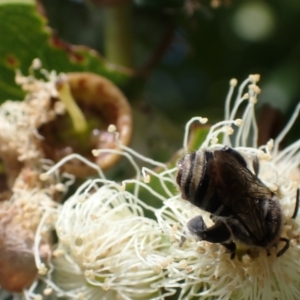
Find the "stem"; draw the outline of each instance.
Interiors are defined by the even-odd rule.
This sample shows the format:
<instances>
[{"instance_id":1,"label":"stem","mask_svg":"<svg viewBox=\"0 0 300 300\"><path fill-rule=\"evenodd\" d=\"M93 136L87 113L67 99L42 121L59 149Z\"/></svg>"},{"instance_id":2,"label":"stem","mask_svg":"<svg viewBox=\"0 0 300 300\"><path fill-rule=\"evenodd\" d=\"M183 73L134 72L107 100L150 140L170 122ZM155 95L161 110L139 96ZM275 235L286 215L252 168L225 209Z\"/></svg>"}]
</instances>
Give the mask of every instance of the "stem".
<instances>
[{"instance_id":1,"label":"stem","mask_svg":"<svg viewBox=\"0 0 300 300\"><path fill-rule=\"evenodd\" d=\"M80 133L87 131L88 127L87 122L84 115L77 104L73 97L71 93L70 87L66 79L61 78L57 83L56 86L59 95L59 99L64 103L67 111L72 121L73 127L75 131L75 132Z\"/></svg>"},{"instance_id":2,"label":"stem","mask_svg":"<svg viewBox=\"0 0 300 300\"><path fill-rule=\"evenodd\" d=\"M115 64L127 67L133 67L133 54L132 25L132 10L131 1L126 1L124 4L111 6L105 8L105 30L104 34L105 42L105 56L107 60Z\"/></svg>"}]
</instances>

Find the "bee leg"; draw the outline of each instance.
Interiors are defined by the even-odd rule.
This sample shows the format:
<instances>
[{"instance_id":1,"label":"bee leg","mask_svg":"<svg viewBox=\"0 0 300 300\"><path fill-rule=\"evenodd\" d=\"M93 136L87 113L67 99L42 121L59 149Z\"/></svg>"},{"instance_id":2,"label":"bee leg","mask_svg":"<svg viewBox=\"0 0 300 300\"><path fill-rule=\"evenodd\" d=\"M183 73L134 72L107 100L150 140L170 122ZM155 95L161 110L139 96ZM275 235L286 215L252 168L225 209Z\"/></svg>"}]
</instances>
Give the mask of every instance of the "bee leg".
<instances>
[{"instance_id":1,"label":"bee leg","mask_svg":"<svg viewBox=\"0 0 300 300\"><path fill-rule=\"evenodd\" d=\"M219 243L223 245L231 254L231 258L234 258L235 254L236 247L234 242L230 241L231 237L231 233L225 223L221 221L217 221L214 225L208 228L204 222L202 216L197 216L188 222L187 226L191 233L196 235L200 240L204 240L213 243Z\"/></svg>"},{"instance_id":2,"label":"bee leg","mask_svg":"<svg viewBox=\"0 0 300 300\"><path fill-rule=\"evenodd\" d=\"M205 231L207 228L207 227L202 217L203 216L197 216L190 220L187 225L188 228L191 233L197 235L201 240L201 233ZM184 231L180 241L179 246L182 247L187 238L186 236L186 232Z\"/></svg>"},{"instance_id":3,"label":"bee leg","mask_svg":"<svg viewBox=\"0 0 300 300\"><path fill-rule=\"evenodd\" d=\"M206 230L206 225L204 222L202 217L201 216L197 216L189 221L187 225L187 227L191 232L199 237L200 237L202 231ZM180 240L179 247L182 247L186 240L186 231L183 231L183 235L182 235Z\"/></svg>"},{"instance_id":4,"label":"bee leg","mask_svg":"<svg viewBox=\"0 0 300 300\"><path fill-rule=\"evenodd\" d=\"M300 195L299 188L297 189L296 198L295 207L294 212L291 218L294 219L297 217L299 206L299 199Z\"/></svg>"},{"instance_id":5,"label":"bee leg","mask_svg":"<svg viewBox=\"0 0 300 300\"><path fill-rule=\"evenodd\" d=\"M232 240L231 242L225 243L221 243L221 245L222 245L227 249L226 253L227 252L231 254L230 257L232 260L235 256L236 252L236 245Z\"/></svg>"},{"instance_id":6,"label":"bee leg","mask_svg":"<svg viewBox=\"0 0 300 300\"><path fill-rule=\"evenodd\" d=\"M203 234L204 234L207 229L207 227L202 217L203 216L198 216L196 217L195 217L188 222L187 225L188 228L191 233L196 235L202 240L204 236Z\"/></svg>"},{"instance_id":7,"label":"bee leg","mask_svg":"<svg viewBox=\"0 0 300 300\"><path fill-rule=\"evenodd\" d=\"M289 246L289 240L286 238L280 238L280 241L282 241L286 243L284 247L277 253L277 257L281 256L282 255L288 250Z\"/></svg>"}]
</instances>

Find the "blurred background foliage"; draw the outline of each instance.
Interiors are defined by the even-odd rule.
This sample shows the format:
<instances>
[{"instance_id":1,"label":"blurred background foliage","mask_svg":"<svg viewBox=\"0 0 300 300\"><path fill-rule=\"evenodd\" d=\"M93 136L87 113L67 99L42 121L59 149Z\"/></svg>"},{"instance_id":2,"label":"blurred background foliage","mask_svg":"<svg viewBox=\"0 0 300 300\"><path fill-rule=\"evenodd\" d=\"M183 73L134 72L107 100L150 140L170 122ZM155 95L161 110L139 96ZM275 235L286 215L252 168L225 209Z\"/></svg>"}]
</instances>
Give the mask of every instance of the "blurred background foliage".
<instances>
[{"instance_id":1,"label":"blurred background foliage","mask_svg":"<svg viewBox=\"0 0 300 300\"><path fill-rule=\"evenodd\" d=\"M271 0L267 1L257 0L133 0L38 0L38 12L45 16L49 26L54 30L55 36L69 44L87 46L97 51L101 56L98 61L94 59L83 67L78 64L75 68L93 71L107 76L120 86L127 96L134 109L134 133L133 146L136 150L160 160L166 160L181 146L184 125L189 118L195 115L207 116L212 124L223 117L224 100L228 89L228 82L233 76L242 82L250 73L260 73L262 93L259 98L258 109L267 103L273 107L264 106L259 113L259 124L262 133L261 142L275 136L286 121L299 101L300 87L300 38L299 34L300 12L300 2L292 0ZM47 67L61 71L69 71L71 67L54 60ZM94 66L103 64L105 60L110 63L126 68L108 70L108 65L98 69ZM295 126L293 139L299 138L297 127L299 122Z\"/></svg>"},{"instance_id":2,"label":"blurred background foliage","mask_svg":"<svg viewBox=\"0 0 300 300\"><path fill-rule=\"evenodd\" d=\"M60 37L73 44L85 44L95 49L113 63L124 64L135 70L137 79L131 86L129 99L138 104L143 113L163 114L172 124L176 124L182 129L184 124L191 116L198 115L207 116L213 122L222 118L225 96L227 92L229 79L233 77L242 80L251 73L260 73L262 92L259 99L259 107L266 103L280 110L275 111L268 108L262 109L261 127L266 127L262 142L276 134L280 128L274 128L285 122L299 101L300 89L300 38L298 29L300 24L300 2L292 0L283 1L277 0L264 1L260 0L205 1L195 0L163 0L107 1L53 0L42 0L48 17L50 26L55 29ZM112 22L119 22L124 31L120 34L128 36L117 45L127 56L123 61L111 52L114 44L109 35L114 29ZM164 143L154 136L147 143L160 143L159 151ZM169 136L171 143L181 142L174 131L175 137ZM113 13L118 8L124 11Z\"/></svg>"}]
</instances>

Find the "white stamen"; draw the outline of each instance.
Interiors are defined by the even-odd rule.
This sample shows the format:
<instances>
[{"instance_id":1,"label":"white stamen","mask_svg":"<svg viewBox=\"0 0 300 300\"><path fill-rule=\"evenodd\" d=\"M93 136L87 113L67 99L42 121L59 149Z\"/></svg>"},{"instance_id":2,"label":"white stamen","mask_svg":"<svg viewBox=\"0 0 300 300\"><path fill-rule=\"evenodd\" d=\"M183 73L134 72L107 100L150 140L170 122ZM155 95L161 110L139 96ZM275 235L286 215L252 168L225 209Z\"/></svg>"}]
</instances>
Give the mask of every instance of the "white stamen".
<instances>
[{"instance_id":1,"label":"white stamen","mask_svg":"<svg viewBox=\"0 0 300 300\"><path fill-rule=\"evenodd\" d=\"M117 128L115 125L111 124L108 126L108 127L107 131L111 133L116 132Z\"/></svg>"}]
</instances>

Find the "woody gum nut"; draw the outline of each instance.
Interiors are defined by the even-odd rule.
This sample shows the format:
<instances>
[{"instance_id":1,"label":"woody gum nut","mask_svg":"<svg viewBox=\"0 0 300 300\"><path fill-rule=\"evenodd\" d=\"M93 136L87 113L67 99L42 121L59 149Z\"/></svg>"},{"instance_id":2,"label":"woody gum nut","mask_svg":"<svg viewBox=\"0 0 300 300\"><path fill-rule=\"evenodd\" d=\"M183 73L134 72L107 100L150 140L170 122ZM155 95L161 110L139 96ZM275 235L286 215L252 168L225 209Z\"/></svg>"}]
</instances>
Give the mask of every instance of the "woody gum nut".
<instances>
[{"instance_id":1,"label":"woody gum nut","mask_svg":"<svg viewBox=\"0 0 300 300\"><path fill-rule=\"evenodd\" d=\"M92 107L97 110L107 123L109 125L114 124L119 134L119 139L122 144L128 145L130 141L132 132L132 122L131 109L126 98L120 90L109 80L101 76L90 73L68 73L68 79L72 93L76 101L81 105L87 107ZM113 154L105 154L97 157L96 162L102 169L106 169L113 165L119 158L119 155ZM105 134L98 142L99 148L117 148L117 146L111 138L112 133L106 133L107 138L105 140Z\"/></svg>"},{"instance_id":2,"label":"woody gum nut","mask_svg":"<svg viewBox=\"0 0 300 300\"><path fill-rule=\"evenodd\" d=\"M16 210L6 205L8 203L2 203L0 210L0 287L10 292L22 292L22 290L29 287L37 277L37 269L35 263L33 248L34 242L34 232L30 229L25 229L14 217L16 214ZM49 247L45 245L45 250ZM49 251L44 251L45 255Z\"/></svg>"},{"instance_id":3,"label":"woody gum nut","mask_svg":"<svg viewBox=\"0 0 300 300\"><path fill-rule=\"evenodd\" d=\"M87 109L96 113L104 124L103 128L99 128L100 135L97 138L96 149L118 149L118 145L115 141L115 133L107 130L109 125L114 124L119 135L118 140L124 145L128 145L130 141L132 133L132 116L130 106L122 92L109 80L99 75L91 73L83 73L70 73L66 74L72 95L83 111ZM92 175L94 171L80 162L74 160L65 164L63 168L67 172L75 175L81 177ZM121 155L109 153L103 153L93 159L95 163L99 165L103 169L107 169L113 166L119 159ZM63 149L54 148L53 150L55 159L64 157L66 155Z\"/></svg>"},{"instance_id":4,"label":"woody gum nut","mask_svg":"<svg viewBox=\"0 0 300 300\"><path fill-rule=\"evenodd\" d=\"M21 292L25 288L29 287L35 279L37 275L37 270L35 266L34 257L32 252L26 250L28 245L15 245L16 249L9 248L6 240L5 242L1 237L0 244L1 249L0 254L0 286L4 289L11 292ZM25 241L21 241L21 243Z\"/></svg>"}]
</instances>

